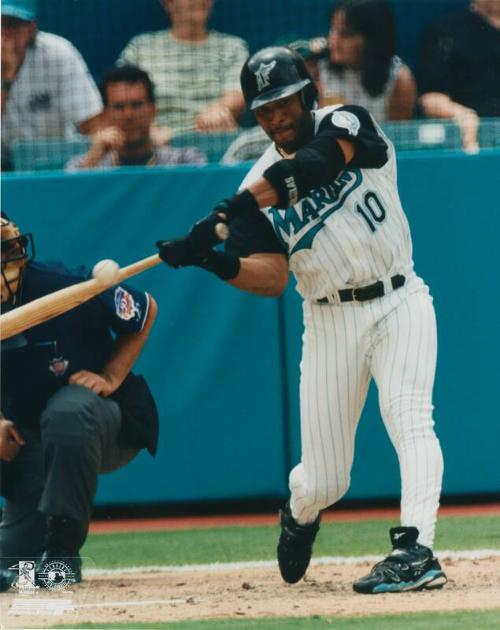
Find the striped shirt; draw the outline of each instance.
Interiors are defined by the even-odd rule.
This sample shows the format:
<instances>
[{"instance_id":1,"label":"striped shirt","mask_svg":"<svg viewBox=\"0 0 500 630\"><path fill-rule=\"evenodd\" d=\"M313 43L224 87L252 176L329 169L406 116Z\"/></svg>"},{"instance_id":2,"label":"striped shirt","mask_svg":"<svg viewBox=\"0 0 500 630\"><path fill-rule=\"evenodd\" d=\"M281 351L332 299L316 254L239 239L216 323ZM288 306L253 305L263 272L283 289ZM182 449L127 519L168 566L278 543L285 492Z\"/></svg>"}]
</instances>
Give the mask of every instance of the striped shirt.
<instances>
[{"instance_id":1,"label":"striped shirt","mask_svg":"<svg viewBox=\"0 0 500 630\"><path fill-rule=\"evenodd\" d=\"M209 102L220 98L228 91L240 91L239 74L248 54L246 43L240 38L210 30L205 40L194 42L176 39L169 30L140 34L133 38L123 51L119 59L119 63L130 63L138 66L147 72L155 85L158 113L158 122L180 132L194 129L197 115Z\"/></svg>"}]
</instances>

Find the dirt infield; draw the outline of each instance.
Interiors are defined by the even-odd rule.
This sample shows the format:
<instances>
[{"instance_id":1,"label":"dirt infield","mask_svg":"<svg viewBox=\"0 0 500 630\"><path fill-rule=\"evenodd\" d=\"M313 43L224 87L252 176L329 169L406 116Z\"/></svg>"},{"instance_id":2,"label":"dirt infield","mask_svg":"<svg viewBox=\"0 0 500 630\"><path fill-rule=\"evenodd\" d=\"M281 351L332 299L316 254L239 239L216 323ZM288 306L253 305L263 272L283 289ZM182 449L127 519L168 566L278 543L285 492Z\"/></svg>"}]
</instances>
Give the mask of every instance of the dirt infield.
<instances>
[{"instance_id":1,"label":"dirt infield","mask_svg":"<svg viewBox=\"0 0 500 630\"><path fill-rule=\"evenodd\" d=\"M71 593L50 596L70 600L77 609L58 615L14 615L8 611L21 597L14 592L0 596L0 628L45 628L59 623L69 628L87 621L101 623L127 621L169 622L178 620L241 617L329 615L341 616L440 610L465 610L496 608L500 607L500 557L477 560L445 560L443 564L450 581L443 589L410 593L366 596L353 593L351 585L353 580L369 570L370 563L351 565L326 565L310 567L306 580L294 586L285 585L279 577L277 568L229 568L206 571L192 570L142 573L134 575L125 573L87 579ZM36 596L48 599L48 593Z\"/></svg>"}]
</instances>

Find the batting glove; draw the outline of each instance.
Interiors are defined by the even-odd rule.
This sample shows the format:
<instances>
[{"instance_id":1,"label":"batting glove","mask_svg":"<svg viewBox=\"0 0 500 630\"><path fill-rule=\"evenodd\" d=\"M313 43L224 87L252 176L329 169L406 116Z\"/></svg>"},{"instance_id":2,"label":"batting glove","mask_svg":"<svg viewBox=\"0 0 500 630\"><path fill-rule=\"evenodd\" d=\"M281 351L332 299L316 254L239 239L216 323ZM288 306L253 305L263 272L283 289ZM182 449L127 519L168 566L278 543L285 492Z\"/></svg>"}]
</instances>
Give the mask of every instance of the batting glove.
<instances>
[{"instance_id":1,"label":"batting glove","mask_svg":"<svg viewBox=\"0 0 500 630\"><path fill-rule=\"evenodd\" d=\"M227 226L234 218L259 211L259 207L254 196L247 190L245 190L230 199L221 201L208 216L196 223L191 229L189 234L194 248L201 250L209 250L219 244L229 236L229 230ZM225 231L222 226L226 226Z\"/></svg>"},{"instance_id":2,"label":"batting glove","mask_svg":"<svg viewBox=\"0 0 500 630\"><path fill-rule=\"evenodd\" d=\"M158 248L160 258L168 265L173 268L177 268L195 265L199 265L207 256L208 250L201 251L195 248L189 236L188 237L167 241L157 241L156 245Z\"/></svg>"}]
</instances>

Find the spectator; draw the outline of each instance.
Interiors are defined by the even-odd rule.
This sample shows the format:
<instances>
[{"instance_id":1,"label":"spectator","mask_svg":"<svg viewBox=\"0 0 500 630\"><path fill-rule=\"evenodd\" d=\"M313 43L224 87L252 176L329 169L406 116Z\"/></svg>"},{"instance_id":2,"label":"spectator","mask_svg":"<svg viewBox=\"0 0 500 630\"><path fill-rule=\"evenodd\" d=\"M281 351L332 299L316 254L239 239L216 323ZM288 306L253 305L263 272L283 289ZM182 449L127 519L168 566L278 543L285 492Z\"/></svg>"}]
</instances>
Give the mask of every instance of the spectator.
<instances>
[{"instance_id":1,"label":"spectator","mask_svg":"<svg viewBox=\"0 0 500 630\"><path fill-rule=\"evenodd\" d=\"M230 165L245 161L255 160L260 157L270 144L269 138L259 125L258 125L242 132L229 146L220 160L222 164Z\"/></svg>"},{"instance_id":2,"label":"spectator","mask_svg":"<svg viewBox=\"0 0 500 630\"><path fill-rule=\"evenodd\" d=\"M1 100L3 113L2 122L2 132L3 166L8 167L8 150L13 140L52 137L65 137L77 131L86 134L97 128L102 105L97 88L80 53L64 38L37 30L35 0L2 0L2 22L1 65L2 85Z\"/></svg>"},{"instance_id":3,"label":"spectator","mask_svg":"<svg viewBox=\"0 0 500 630\"><path fill-rule=\"evenodd\" d=\"M320 56L316 63L317 69L315 75L320 95L320 105L324 106L339 103L349 103L365 107L379 123L388 120L405 120L413 118L416 102L416 85L411 70L396 56L397 44L396 24L392 7L384 0L342 0L333 7L331 15L331 26L328 40L329 56Z\"/></svg>"},{"instance_id":4,"label":"spectator","mask_svg":"<svg viewBox=\"0 0 500 630\"><path fill-rule=\"evenodd\" d=\"M157 446L158 420L155 403L144 379L130 372L145 345L158 308L151 295L119 284L66 313L27 330L22 334L7 340L17 342L2 352L2 404L6 419L0 419L0 471L1 493L6 499L0 525L0 592L9 590L15 575L8 569L21 560L38 560L37 576L47 574L47 565L60 559L71 571L71 581L81 581L81 562L79 552L86 539L99 473L110 472L125 466L145 447L154 455ZM1 224L1 303L5 312L52 292L88 279L89 273L82 267L70 271L60 262L32 262L33 240L2 213Z\"/></svg>"},{"instance_id":5,"label":"spectator","mask_svg":"<svg viewBox=\"0 0 500 630\"><path fill-rule=\"evenodd\" d=\"M101 94L104 105L103 120L104 126L94 134L91 147L85 155L75 157L67 164L67 170L77 170L86 168L143 165L173 165L185 163L203 164L207 162L205 155L195 147L177 148L166 146L157 146L152 139L151 130L156 113L154 86L146 72L135 66L121 66L112 69L104 75L100 85Z\"/></svg>"},{"instance_id":6,"label":"spectator","mask_svg":"<svg viewBox=\"0 0 500 630\"><path fill-rule=\"evenodd\" d=\"M420 49L418 74L419 80L420 104L426 116L436 118L449 118L455 120L460 127L464 149L469 152L475 152L479 149L478 140L479 117L489 117L500 116L500 2L496 0L474 0L468 8L447 16L433 25L424 33Z\"/></svg>"},{"instance_id":7,"label":"spectator","mask_svg":"<svg viewBox=\"0 0 500 630\"><path fill-rule=\"evenodd\" d=\"M158 99L159 121L160 125L169 125L174 132L193 130L204 131L217 131L237 128L237 117L243 112L244 104L239 83L239 72L249 53L245 42L238 37L207 30L207 23L213 0L161 0L165 9L170 16L172 27L168 30L142 34L133 38L121 54L120 61L135 64L148 72L156 86Z\"/></svg>"}]
</instances>

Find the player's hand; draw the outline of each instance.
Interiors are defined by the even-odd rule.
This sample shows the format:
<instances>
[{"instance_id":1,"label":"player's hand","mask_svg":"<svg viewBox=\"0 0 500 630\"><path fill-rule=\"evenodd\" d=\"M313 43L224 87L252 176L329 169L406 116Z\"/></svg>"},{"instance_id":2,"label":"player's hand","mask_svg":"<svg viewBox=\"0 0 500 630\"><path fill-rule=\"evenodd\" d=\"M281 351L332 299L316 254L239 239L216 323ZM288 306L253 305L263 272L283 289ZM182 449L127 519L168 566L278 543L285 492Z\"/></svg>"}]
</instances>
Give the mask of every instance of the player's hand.
<instances>
[{"instance_id":1,"label":"player's hand","mask_svg":"<svg viewBox=\"0 0 500 630\"><path fill-rule=\"evenodd\" d=\"M2 418L0 421L0 460L11 461L16 457L21 447L26 443L12 421Z\"/></svg>"},{"instance_id":2,"label":"player's hand","mask_svg":"<svg viewBox=\"0 0 500 630\"><path fill-rule=\"evenodd\" d=\"M113 393L116 388L107 374L99 374L86 370L82 370L71 375L69 379L69 383L83 386L91 390L95 393L104 397L106 397Z\"/></svg>"},{"instance_id":3,"label":"player's hand","mask_svg":"<svg viewBox=\"0 0 500 630\"><path fill-rule=\"evenodd\" d=\"M184 238L167 241L157 241L156 245L158 248L160 258L168 265L173 268L179 268L189 266L197 266L205 259L208 253L208 248L202 249L196 249L189 236Z\"/></svg>"},{"instance_id":4,"label":"player's hand","mask_svg":"<svg viewBox=\"0 0 500 630\"><path fill-rule=\"evenodd\" d=\"M220 244L229 234L228 229L223 229L225 225L227 227L227 215L224 211L228 209L223 201L209 215L195 223L190 230L188 238L191 242L192 246L195 251L204 252Z\"/></svg>"}]
</instances>

